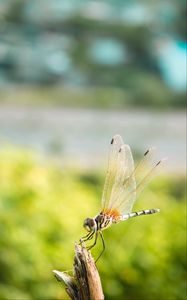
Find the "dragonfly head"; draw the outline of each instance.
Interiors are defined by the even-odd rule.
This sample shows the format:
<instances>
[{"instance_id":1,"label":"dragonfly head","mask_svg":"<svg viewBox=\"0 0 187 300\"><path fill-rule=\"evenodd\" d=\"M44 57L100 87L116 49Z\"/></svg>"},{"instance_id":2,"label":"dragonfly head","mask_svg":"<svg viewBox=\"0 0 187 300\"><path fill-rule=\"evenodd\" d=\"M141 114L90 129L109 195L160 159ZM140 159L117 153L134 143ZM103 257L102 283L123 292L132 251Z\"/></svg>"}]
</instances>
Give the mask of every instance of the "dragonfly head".
<instances>
[{"instance_id":1,"label":"dragonfly head","mask_svg":"<svg viewBox=\"0 0 187 300\"><path fill-rule=\"evenodd\" d=\"M93 218L86 218L84 221L83 225L85 229L89 232L95 231L97 227L96 222Z\"/></svg>"}]
</instances>

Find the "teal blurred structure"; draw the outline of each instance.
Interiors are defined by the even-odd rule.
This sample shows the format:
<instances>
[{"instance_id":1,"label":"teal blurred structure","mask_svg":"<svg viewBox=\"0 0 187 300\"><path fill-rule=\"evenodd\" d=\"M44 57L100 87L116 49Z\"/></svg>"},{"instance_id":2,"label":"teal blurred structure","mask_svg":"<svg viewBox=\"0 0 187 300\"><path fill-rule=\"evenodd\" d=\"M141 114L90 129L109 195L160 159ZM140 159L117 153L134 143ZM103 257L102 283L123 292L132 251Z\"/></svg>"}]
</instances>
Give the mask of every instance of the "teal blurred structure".
<instances>
[{"instance_id":1,"label":"teal blurred structure","mask_svg":"<svg viewBox=\"0 0 187 300\"><path fill-rule=\"evenodd\" d=\"M134 81L139 81L142 76L152 76L152 84L158 86L159 81L164 93L167 88L179 94L186 90L185 79L185 63L186 49L179 46L185 43L185 18L184 14L185 6L183 1L158 1L154 2L144 1L140 3L136 1L88 1L40 0L36 1L12 0L0 0L0 88L12 84L76 86L80 87L101 86L112 86L127 90L135 88Z\"/></svg>"}]
</instances>

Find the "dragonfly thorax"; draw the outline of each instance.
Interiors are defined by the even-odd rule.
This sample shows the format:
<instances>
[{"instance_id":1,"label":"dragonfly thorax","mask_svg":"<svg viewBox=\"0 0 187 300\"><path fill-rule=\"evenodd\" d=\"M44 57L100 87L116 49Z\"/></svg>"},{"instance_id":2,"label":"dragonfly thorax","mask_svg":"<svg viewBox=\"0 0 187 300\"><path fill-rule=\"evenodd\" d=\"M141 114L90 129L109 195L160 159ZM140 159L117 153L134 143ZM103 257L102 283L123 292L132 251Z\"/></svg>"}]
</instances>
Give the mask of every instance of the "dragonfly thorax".
<instances>
[{"instance_id":1,"label":"dragonfly thorax","mask_svg":"<svg viewBox=\"0 0 187 300\"><path fill-rule=\"evenodd\" d=\"M105 229L108 227L113 223L115 223L112 218L108 216L103 214L104 213L101 213L94 218L86 218L84 221L83 225L85 229L89 232L92 232Z\"/></svg>"},{"instance_id":2,"label":"dragonfly thorax","mask_svg":"<svg viewBox=\"0 0 187 300\"><path fill-rule=\"evenodd\" d=\"M111 225L112 223L112 219L111 217L106 215L101 212L98 216L96 216L95 220L97 224L97 230L101 230L105 229Z\"/></svg>"},{"instance_id":3,"label":"dragonfly thorax","mask_svg":"<svg viewBox=\"0 0 187 300\"><path fill-rule=\"evenodd\" d=\"M97 226L96 222L94 218L86 218L84 221L83 225L85 229L89 232L96 231L97 227Z\"/></svg>"}]
</instances>

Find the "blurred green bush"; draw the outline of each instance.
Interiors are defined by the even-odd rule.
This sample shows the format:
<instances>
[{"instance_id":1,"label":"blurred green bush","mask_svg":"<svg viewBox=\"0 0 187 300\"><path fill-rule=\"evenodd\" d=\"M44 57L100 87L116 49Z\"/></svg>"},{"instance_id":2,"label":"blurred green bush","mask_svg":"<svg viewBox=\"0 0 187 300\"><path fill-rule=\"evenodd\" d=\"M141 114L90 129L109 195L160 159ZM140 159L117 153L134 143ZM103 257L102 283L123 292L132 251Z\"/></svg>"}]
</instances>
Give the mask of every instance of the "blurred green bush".
<instances>
[{"instance_id":1,"label":"blurred green bush","mask_svg":"<svg viewBox=\"0 0 187 300\"><path fill-rule=\"evenodd\" d=\"M83 219L88 216L93 216L99 212L101 192L104 178L98 173L83 173L78 170L68 170L53 161L48 161L34 153L13 147L6 146L1 148L0 155L0 224L1 228L0 241L0 299L68 299L63 287L57 283L52 274L52 269L67 270L72 268L74 244L84 233L82 226ZM157 178L145 191L135 206L135 209L143 209L155 207L160 207L161 214L134 219L114 226L104 232L106 251L98 264L106 299L111 300L119 299L166 300L180 300L185 299L185 208L184 204L185 192L185 181L183 176ZM92 252L95 257L101 249L99 242L97 246Z\"/></svg>"}]
</instances>

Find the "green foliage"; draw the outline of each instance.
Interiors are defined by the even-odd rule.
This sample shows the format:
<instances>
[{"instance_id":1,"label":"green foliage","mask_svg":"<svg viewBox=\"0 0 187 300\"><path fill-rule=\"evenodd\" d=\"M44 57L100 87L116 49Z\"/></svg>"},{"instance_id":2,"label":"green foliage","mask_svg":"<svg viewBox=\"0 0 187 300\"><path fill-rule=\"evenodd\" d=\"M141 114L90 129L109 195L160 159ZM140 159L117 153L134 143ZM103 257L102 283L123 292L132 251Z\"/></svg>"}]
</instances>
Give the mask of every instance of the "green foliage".
<instances>
[{"instance_id":1,"label":"green foliage","mask_svg":"<svg viewBox=\"0 0 187 300\"><path fill-rule=\"evenodd\" d=\"M32 106L58 106L78 108L86 108L111 109L141 108L160 110L166 110L169 108L176 108L180 109L184 107L186 103L186 97L185 93L177 94L167 89L160 80L150 73L146 75L136 69L136 77L128 68L127 70L123 71L121 84L125 79L126 85L126 89L124 90L118 87L106 87L68 88L57 86L59 87L28 87L20 89L0 90L0 104L14 104ZM113 70L114 80L119 83L121 79ZM101 70L100 76L108 76L109 70Z\"/></svg>"},{"instance_id":2,"label":"green foliage","mask_svg":"<svg viewBox=\"0 0 187 300\"><path fill-rule=\"evenodd\" d=\"M98 174L80 172L59 167L56 163L49 162L31 152L7 146L0 151L0 222L1 226L0 245L1 252L0 259L0 299L68 299L63 287L57 283L52 274L53 269L69 270L72 266L74 243L84 234L82 223L85 217L93 216L99 212L100 198L102 190L103 178ZM143 209L155 207L160 207L162 213L155 215L134 219L113 226L104 233L106 245L106 251L98 263L100 273L106 298L110 300L121 299L133 299L152 300L163 299L180 300L185 299L185 212L184 208L185 182L183 176L177 177L161 177L155 180L146 190L136 205L134 209ZM99 242L97 246L93 251L93 255L97 256L101 249Z\"/></svg>"}]
</instances>

